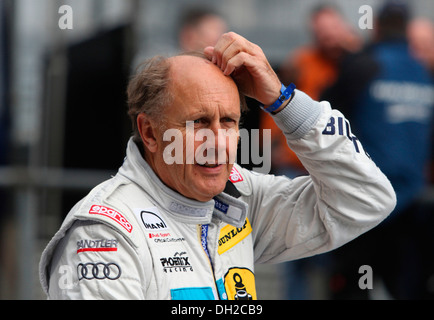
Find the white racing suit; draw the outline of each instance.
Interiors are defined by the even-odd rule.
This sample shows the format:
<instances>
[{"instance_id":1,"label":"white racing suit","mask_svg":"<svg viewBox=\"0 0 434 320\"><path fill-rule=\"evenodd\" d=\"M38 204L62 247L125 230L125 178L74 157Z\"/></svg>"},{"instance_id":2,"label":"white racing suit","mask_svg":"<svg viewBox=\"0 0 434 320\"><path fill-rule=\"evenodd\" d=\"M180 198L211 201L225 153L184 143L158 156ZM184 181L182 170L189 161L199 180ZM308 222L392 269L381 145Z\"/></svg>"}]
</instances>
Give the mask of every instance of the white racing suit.
<instances>
[{"instance_id":1,"label":"white racing suit","mask_svg":"<svg viewBox=\"0 0 434 320\"><path fill-rule=\"evenodd\" d=\"M254 263L276 263L310 256L337 248L377 225L393 210L396 200L394 190L388 180L366 154L357 138L351 134L348 123L340 112L333 110L327 102L315 102L299 90L287 107L273 117L286 136L290 147L296 152L310 175L293 179L281 176L265 175L249 171L235 164L225 191L208 202L199 202L186 198L163 184L144 160L137 145L130 139L125 160L117 175L96 187L71 210L64 222L43 253L40 264L40 277L42 286L50 299L256 299Z\"/></svg>"}]
</instances>

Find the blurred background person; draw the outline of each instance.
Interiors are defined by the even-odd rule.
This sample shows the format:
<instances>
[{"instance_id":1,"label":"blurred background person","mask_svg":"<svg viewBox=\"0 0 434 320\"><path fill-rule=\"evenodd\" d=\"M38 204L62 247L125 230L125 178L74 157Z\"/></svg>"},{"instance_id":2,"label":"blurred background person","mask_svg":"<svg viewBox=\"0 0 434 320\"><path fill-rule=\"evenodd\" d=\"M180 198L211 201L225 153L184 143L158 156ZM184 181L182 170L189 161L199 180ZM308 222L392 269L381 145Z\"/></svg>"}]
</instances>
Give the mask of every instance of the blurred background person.
<instances>
[{"instance_id":1,"label":"blurred background person","mask_svg":"<svg viewBox=\"0 0 434 320\"><path fill-rule=\"evenodd\" d=\"M407 35L409 42L411 51L414 56L425 65L428 69L434 81L434 23L430 20L426 18L416 18L410 22L407 31ZM434 144L433 142L431 152L431 157L429 173L429 182L434 183ZM434 129L432 135L432 141L434 141Z\"/></svg>"},{"instance_id":2,"label":"blurred background person","mask_svg":"<svg viewBox=\"0 0 434 320\"><path fill-rule=\"evenodd\" d=\"M349 52L353 52L360 47L361 42L357 35L335 6L323 4L311 10L308 23L311 36L311 42L295 50L288 55L278 69L278 74L283 84L287 86L292 82L296 84L298 88L317 100L324 89L332 84L336 78L338 62ZM269 115L261 113L260 125L262 129L272 129L272 167L274 172L292 177L306 173L302 165L291 150L287 146L284 137L277 128Z\"/></svg>"},{"instance_id":3,"label":"blurred background person","mask_svg":"<svg viewBox=\"0 0 434 320\"><path fill-rule=\"evenodd\" d=\"M411 53L428 68L434 79L434 23L430 20L426 18L416 18L411 21L408 26L407 31L407 35L410 47Z\"/></svg>"},{"instance_id":4,"label":"blurred background person","mask_svg":"<svg viewBox=\"0 0 434 320\"><path fill-rule=\"evenodd\" d=\"M200 7L193 7L184 11L180 19L178 36L179 46L182 51L199 51L208 46L214 46L220 36L224 33L228 31L228 26L224 18L218 13L210 8Z\"/></svg>"},{"instance_id":5,"label":"blurred background person","mask_svg":"<svg viewBox=\"0 0 434 320\"><path fill-rule=\"evenodd\" d=\"M426 170L429 154L434 101L432 80L427 69L411 55L406 37L407 26L410 16L409 8L401 1L388 1L378 13L372 43L361 52L346 58L341 67L337 81L322 97L337 106L352 123L352 133L363 142L366 151L389 178L397 194L398 203L394 212L377 228L333 253L334 272L331 280L334 297L338 299L368 298L368 290L363 290L357 285L361 276L358 272L360 266L369 264L375 276L380 276L382 281L391 297L397 299L414 299L426 297L427 277L432 271L425 269L431 267L433 258L430 236L433 226L427 224L428 218L417 204L418 197L426 185ZM340 128L345 131L350 128Z\"/></svg>"},{"instance_id":6,"label":"blurred background person","mask_svg":"<svg viewBox=\"0 0 434 320\"><path fill-rule=\"evenodd\" d=\"M322 4L313 8L310 12L308 23L311 36L311 42L295 50L288 55L278 69L278 75L283 84L288 85L292 82L296 84L297 88L306 92L314 99L318 100L322 92L336 80L338 64L345 55L360 48L361 40L336 7L329 4ZM309 299L326 298L327 290L319 294L315 293L317 289L313 283L320 281L322 287L326 287L324 272L327 267L326 255L323 255L286 263L284 268L287 281L287 299ZM272 153L272 173L285 175L293 178L297 176L307 174L303 166L292 150L288 148L285 138L272 119L268 114L261 113L260 123L261 129L271 129Z\"/></svg>"},{"instance_id":7,"label":"blurred background person","mask_svg":"<svg viewBox=\"0 0 434 320\"><path fill-rule=\"evenodd\" d=\"M336 79L337 71L337 67L342 58L349 52L354 52L359 49L361 45L361 41L358 36L336 7L326 4L322 4L311 11L309 22L309 29L311 34L312 42L296 50L287 56L279 70L279 76L284 84L287 85L292 82L297 83L297 86L303 88L318 100L323 90L327 87Z\"/></svg>"},{"instance_id":8,"label":"blurred background person","mask_svg":"<svg viewBox=\"0 0 434 320\"><path fill-rule=\"evenodd\" d=\"M220 36L229 30L228 24L222 14L216 9L210 5L197 5L193 6L187 6L180 10L175 19L173 26L170 31L172 40L154 47L148 47L146 42L139 44L139 48L134 58L131 73L145 60L157 54L163 53L167 56L175 55L181 52L201 51L208 46L214 46Z\"/></svg>"}]
</instances>

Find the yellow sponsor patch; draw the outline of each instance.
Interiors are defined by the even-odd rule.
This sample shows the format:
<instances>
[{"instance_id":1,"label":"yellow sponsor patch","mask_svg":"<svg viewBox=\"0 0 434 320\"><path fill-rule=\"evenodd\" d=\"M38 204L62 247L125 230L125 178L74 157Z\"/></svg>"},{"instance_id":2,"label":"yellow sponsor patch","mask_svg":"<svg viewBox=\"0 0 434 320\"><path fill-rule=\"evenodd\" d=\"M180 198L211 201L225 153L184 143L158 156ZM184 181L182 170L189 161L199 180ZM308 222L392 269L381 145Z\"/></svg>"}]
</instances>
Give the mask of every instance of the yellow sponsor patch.
<instances>
[{"instance_id":1,"label":"yellow sponsor patch","mask_svg":"<svg viewBox=\"0 0 434 320\"><path fill-rule=\"evenodd\" d=\"M218 244L218 252L220 255L228 250L237 244L245 238L252 232L252 228L248 219L247 218L244 224L241 228L237 228L231 225L227 225L221 229Z\"/></svg>"},{"instance_id":2,"label":"yellow sponsor patch","mask_svg":"<svg viewBox=\"0 0 434 320\"><path fill-rule=\"evenodd\" d=\"M230 268L224 278L224 282L227 295L229 300L257 300L256 290L255 285L255 277L252 271L246 268Z\"/></svg>"}]
</instances>

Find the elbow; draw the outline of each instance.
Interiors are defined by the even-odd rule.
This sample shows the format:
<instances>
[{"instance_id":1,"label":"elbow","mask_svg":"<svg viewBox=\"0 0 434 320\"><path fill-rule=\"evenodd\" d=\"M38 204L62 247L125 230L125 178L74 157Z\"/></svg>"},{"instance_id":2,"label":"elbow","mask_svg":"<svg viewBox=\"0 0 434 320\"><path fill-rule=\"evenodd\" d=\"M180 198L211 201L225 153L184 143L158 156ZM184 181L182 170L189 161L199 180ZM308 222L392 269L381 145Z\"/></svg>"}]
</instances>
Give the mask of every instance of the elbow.
<instances>
[{"instance_id":1,"label":"elbow","mask_svg":"<svg viewBox=\"0 0 434 320\"><path fill-rule=\"evenodd\" d=\"M349 220L359 223L369 229L374 227L380 223L390 215L396 207L397 199L396 194L392 186L388 180L366 185L363 189L359 190L357 196L351 199L353 204L352 209L348 211Z\"/></svg>"},{"instance_id":2,"label":"elbow","mask_svg":"<svg viewBox=\"0 0 434 320\"><path fill-rule=\"evenodd\" d=\"M388 217L392 213L396 206L397 202L397 197L394 189L390 182L387 179L387 183L383 184L383 186L378 192L375 197L376 201L373 201L373 205L375 202L374 210L378 213L380 221L381 221Z\"/></svg>"},{"instance_id":3,"label":"elbow","mask_svg":"<svg viewBox=\"0 0 434 320\"><path fill-rule=\"evenodd\" d=\"M384 210L388 210L388 215L394 210L397 204L397 197L395 192L392 186L391 188L390 195L388 204L387 205L389 206L384 206L387 208Z\"/></svg>"}]
</instances>

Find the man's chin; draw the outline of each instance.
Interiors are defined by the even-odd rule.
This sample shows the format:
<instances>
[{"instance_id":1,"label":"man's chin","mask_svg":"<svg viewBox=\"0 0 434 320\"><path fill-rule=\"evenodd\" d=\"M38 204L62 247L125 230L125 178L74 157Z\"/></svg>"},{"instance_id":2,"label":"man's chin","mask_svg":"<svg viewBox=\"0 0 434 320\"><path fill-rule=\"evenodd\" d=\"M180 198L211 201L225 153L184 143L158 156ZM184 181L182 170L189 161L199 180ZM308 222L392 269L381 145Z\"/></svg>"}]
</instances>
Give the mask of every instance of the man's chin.
<instances>
[{"instance_id":1,"label":"man's chin","mask_svg":"<svg viewBox=\"0 0 434 320\"><path fill-rule=\"evenodd\" d=\"M213 184L209 185L203 185L199 187L196 188L197 192L195 192L192 196L193 199L203 202L206 202L212 199L224 191L226 183L222 184L223 183L219 183L219 185Z\"/></svg>"}]
</instances>

